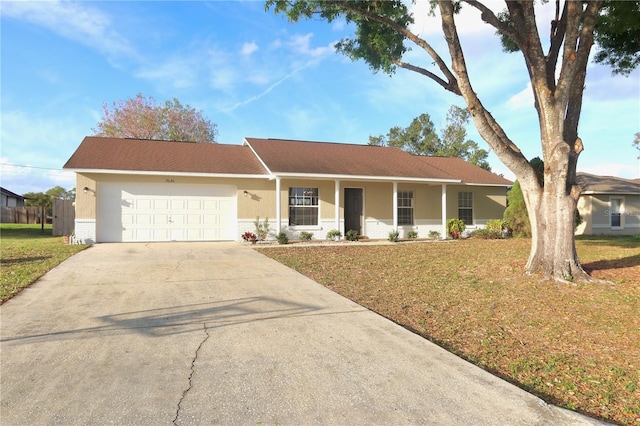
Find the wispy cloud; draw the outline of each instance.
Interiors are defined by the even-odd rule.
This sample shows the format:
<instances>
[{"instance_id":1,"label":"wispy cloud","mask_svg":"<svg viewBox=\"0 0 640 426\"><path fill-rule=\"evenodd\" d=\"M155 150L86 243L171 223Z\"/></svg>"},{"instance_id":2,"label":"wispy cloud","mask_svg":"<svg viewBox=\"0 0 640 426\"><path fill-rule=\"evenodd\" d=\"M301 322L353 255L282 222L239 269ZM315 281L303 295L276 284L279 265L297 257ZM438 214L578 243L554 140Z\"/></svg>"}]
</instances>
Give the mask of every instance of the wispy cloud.
<instances>
[{"instance_id":1,"label":"wispy cloud","mask_svg":"<svg viewBox=\"0 0 640 426\"><path fill-rule=\"evenodd\" d=\"M246 56L250 56L259 49L257 44L254 42L250 42L252 43L244 43L241 49L241 55Z\"/></svg>"},{"instance_id":2,"label":"wispy cloud","mask_svg":"<svg viewBox=\"0 0 640 426\"><path fill-rule=\"evenodd\" d=\"M136 53L126 38L113 29L114 24L111 18L105 13L84 3L54 0L56 1L21 1L1 2L0 9L4 17L26 21L34 25L43 27L61 36L95 49L111 57L123 55L136 57Z\"/></svg>"}]
</instances>

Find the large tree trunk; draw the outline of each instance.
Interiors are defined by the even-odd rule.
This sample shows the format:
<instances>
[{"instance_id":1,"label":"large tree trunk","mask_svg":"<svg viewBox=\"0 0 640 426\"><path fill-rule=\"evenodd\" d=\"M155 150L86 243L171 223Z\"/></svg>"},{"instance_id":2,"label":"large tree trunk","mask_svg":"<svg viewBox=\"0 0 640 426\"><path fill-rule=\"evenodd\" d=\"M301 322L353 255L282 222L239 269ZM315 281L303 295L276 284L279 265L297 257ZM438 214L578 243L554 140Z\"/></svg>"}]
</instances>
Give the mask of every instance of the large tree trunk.
<instances>
[{"instance_id":1,"label":"large tree trunk","mask_svg":"<svg viewBox=\"0 0 640 426\"><path fill-rule=\"evenodd\" d=\"M551 174L546 173L549 169L545 163L545 189L540 189L537 182L533 183L536 187L522 193L537 194L533 197L525 197L530 218L532 234L532 242L530 254L526 267L526 274L542 274L545 279L553 279L559 281L592 281L591 277L586 273L579 262L575 246L574 225L574 220L577 203L577 198L575 192L566 192L566 181Z\"/></svg>"}]
</instances>

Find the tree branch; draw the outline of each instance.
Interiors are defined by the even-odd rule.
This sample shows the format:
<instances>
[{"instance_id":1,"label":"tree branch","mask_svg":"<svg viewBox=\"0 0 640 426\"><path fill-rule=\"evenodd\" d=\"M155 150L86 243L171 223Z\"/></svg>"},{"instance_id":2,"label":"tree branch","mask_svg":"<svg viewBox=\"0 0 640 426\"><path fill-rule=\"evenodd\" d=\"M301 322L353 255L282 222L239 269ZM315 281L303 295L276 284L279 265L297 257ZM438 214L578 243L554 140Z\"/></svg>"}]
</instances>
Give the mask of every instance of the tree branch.
<instances>
[{"instance_id":1,"label":"tree branch","mask_svg":"<svg viewBox=\"0 0 640 426\"><path fill-rule=\"evenodd\" d=\"M562 16L558 18L559 6L559 0L556 0L556 18L553 22L550 40L551 44L550 45L549 52L546 57L546 67L547 83L550 90L555 90L556 85L555 80L555 73L559 52L563 42L566 33L567 9L567 3L565 2L563 9Z\"/></svg>"},{"instance_id":2,"label":"tree branch","mask_svg":"<svg viewBox=\"0 0 640 426\"><path fill-rule=\"evenodd\" d=\"M533 169L517 146L509 139L501 127L483 105L472 88L467 69L455 22L453 5L450 0L439 0L438 3L441 14L442 26L449 49L454 71L458 78L458 85L462 95L468 107L469 111L480 134L491 147L501 161L520 178L526 177L529 182L536 178Z\"/></svg>"},{"instance_id":3,"label":"tree branch","mask_svg":"<svg viewBox=\"0 0 640 426\"><path fill-rule=\"evenodd\" d=\"M448 86L453 87L457 86L456 78L438 53L434 50L432 46L423 39L414 34L404 26L399 24L392 20L376 13L371 10L358 7L352 3L341 1L332 1L331 3L353 13L361 15L376 22L386 25L413 42L427 52L428 55L433 59L435 64L440 70L448 81ZM423 74L430 78L436 77L434 73ZM439 84L442 79L435 80Z\"/></svg>"},{"instance_id":4,"label":"tree branch","mask_svg":"<svg viewBox=\"0 0 640 426\"><path fill-rule=\"evenodd\" d=\"M512 40L518 44L519 34L515 31L508 25L499 20L495 15L492 10L483 4L476 0L461 0L463 1L481 12L481 19L488 24L492 26L497 30L503 34L507 36Z\"/></svg>"},{"instance_id":5,"label":"tree branch","mask_svg":"<svg viewBox=\"0 0 640 426\"><path fill-rule=\"evenodd\" d=\"M433 80L440 85L445 89L457 95L461 96L461 93L456 81L454 85L444 80L438 76L427 70L423 68L407 63L403 62L399 60L393 60L393 63L400 67L423 75Z\"/></svg>"}]
</instances>

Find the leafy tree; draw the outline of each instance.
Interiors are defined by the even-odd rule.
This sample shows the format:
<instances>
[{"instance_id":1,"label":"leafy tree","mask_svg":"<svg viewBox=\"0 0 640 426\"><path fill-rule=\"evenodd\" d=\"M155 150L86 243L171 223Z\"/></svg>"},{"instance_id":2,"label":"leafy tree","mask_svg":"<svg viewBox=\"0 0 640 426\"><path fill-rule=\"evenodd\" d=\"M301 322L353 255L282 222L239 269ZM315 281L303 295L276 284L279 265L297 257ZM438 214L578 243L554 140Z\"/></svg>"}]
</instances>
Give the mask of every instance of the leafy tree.
<instances>
[{"instance_id":1,"label":"leafy tree","mask_svg":"<svg viewBox=\"0 0 640 426\"><path fill-rule=\"evenodd\" d=\"M632 145L633 146L640 151L640 132L639 132L635 134L635 137L633 142ZM640 155L639 154L638 159L640 159Z\"/></svg>"},{"instance_id":2,"label":"leafy tree","mask_svg":"<svg viewBox=\"0 0 640 426\"><path fill-rule=\"evenodd\" d=\"M171 101L166 101L164 105L157 105L153 97L146 98L141 94L137 94L135 98L113 102L110 107L104 102L102 119L93 130L96 136L107 136L111 137L190 142L203 142L216 143L217 132L217 125L204 118L202 113L187 105L183 105L175 98Z\"/></svg>"},{"instance_id":3,"label":"leafy tree","mask_svg":"<svg viewBox=\"0 0 640 426\"><path fill-rule=\"evenodd\" d=\"M47 215L52 215L52 199L75 200L75 188L66 191L63 187L57 186L52 188L51 188L45 192L31 192L24 194L26 206L44 206Z\"/></svg>"},{"instance_id":4,"label":"leafy tree","mask_svg":"<svg viewBox=\"0 0 640 426\"><path fill-rule=\"evenodd\" d=\"M578 133L588 61L594 43L599 43L600 52L605 52L602 61L611 65L618 72L628 72L637 65L640 15L640 1L621 2L596 0L574 1L550 1L540 7L555 7L555 16L548 29L537 27L534 0L505 1L506 11L497 15L482 0L434 0L431 5L439 11L442 31L448 48L448 59L429 42L409 29L414 20L406 1L400 0L374 1L351 0L335 1L311 0L267 0L266 6L294 21L318 17L329 22L342 18L356 27L354 37L341 40L335 48L353 60L364 59L374 72L380 71L393 74L398 67L418 73L434 81L448 91L462 97L480 134L498 157L515 175L520 183L532 227L532 242L526 272L531 274L541 272L547 278L561 281L574 280L588 281L592 279L583 269L576 254L573 221L581 189L575 181L578 157L583 150L583 142ZM462 6L479 10L481 19L499 33L511 51L517 50L524 57L525 71L530 80L539 122L543 159L546 166L544 172L544 191L525 155L489 112L475 91L467 69L465 52L458 35L456 16ZM426 56L425 65L405 62L402 58L411 45L419 47ZM543 46L542 38L549 39L547 51ZM623 23L631 21L636 24L629 28ZM621 14L625 16L624 21L616 19Z\"/></svg>"},{"instance_id":5,"label":"leafy tree","mask_svg":"<svg viewBox=\"0 0 640 426\"><path fill-rule=\"evenodd\" d=\"M386 136L369 136L369 145L398 147L412 154L417 155L459 157L464 159L487 170L492 170L486 160L488 156L488 151L479 148L478 144L471 140L466 139L467 132L465 128L469 121L469 113L465 109L452 105L447 115L445 127L441 131L441 137L436 133L435 127L428 114L422 114L413 120L409 127L403 128L397 126L392 128Z\"/></svg>"}]
</instances>

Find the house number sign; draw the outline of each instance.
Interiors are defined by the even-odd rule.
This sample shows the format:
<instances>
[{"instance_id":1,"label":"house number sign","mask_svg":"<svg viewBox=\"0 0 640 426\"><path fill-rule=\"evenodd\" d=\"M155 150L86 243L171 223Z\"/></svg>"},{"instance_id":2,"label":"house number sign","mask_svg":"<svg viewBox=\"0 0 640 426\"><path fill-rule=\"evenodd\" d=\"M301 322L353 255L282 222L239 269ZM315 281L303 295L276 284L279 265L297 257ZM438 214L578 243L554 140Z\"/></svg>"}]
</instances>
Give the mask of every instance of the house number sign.
<instances>
[{"instance_id":1,"label":"house number sign","mask_svg":"<svg viewBox=\"0 0 640 426\"><path fill-rule=\"evenodd\" d=\"M166 178L166 182L169 183L175 183L175 180L172 178Z\"/></svg>"}]
</instances>

